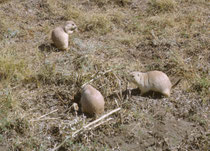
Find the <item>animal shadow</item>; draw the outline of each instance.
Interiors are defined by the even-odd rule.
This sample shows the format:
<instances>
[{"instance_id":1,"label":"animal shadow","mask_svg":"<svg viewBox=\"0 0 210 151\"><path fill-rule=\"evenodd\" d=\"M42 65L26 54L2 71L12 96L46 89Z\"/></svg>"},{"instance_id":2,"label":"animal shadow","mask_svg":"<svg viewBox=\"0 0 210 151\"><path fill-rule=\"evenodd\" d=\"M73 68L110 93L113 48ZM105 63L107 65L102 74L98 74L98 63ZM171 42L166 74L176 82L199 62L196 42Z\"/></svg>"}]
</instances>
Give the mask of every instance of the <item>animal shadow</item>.
<instances>
[{"instance_id":1,"label":"animal shadow","mask_svg":"<svg viewBox=\"0 0 210 151\"><path fill-rule=\"evenodd\" d=\"M138 88L136 89L129 90L127 89L123 91L122 92L122 98L125 99L127 99L125 98L129 95L134 95L135 96L140 95L140 91ZM120 94L118 91L118 93L114 93L106 97L107 98L111 99L116 98L121 95Z\"/></svg>"},{"instance_id":2,"label":"animal shadow","mask_svg":"<svg viewBox=\"0 0 210 151\"><path fill-rule=\"evenodd\" d=\"M83 114L87 117L91 117L93 116L82 112L81 107L80 98L81 100L81 92L77 92L74 96L74 99L71 101L77 103L79 108L78 113L78 115L82 115Z\"/></svg>"},{"instance_id":3,"label":"animal shadow","mask_svg":"<svg viewBox=\"0 0 210 151\"><path fill-rule=\"evenodd\" d=\"M154 99L160 99L164 97L164 95L160 94L162 93L151 91L147 92L146 93L142 95L142 97L146 97Z\"/></svg>"},{"instance_id":4,"label":"animal shadow","mask_svg":"<svg viewBox=\"0 0 210 151\"><path fill-rule=\"evenodd\" d=\"M57 48L56 47L55 45L51 43L52 44L48 44L44 43L45 44L41 44L38 48L40 51L49 53L52 52L57 52L64 51Z\"/></svg>"},{"instance_id":5,"label":"animal shadow","mask_svg":"<svg viewBox=\"0 0 210 151\"><path fill-rule=\"evenodd\" d=\"M138 96L140 96L140 92L141 93L139 89L140 88L137 88L130 90L131 91L131 95Z\"/></svg>"},{"instance_id":6,"label":"animal shadow","mask_svg":"<svg viewBox=\"0 0 210 151\"><path fill-rule=\"evenodd\" d=\"M162 95L162 94L158 92L150 91L142 95L139 94L141 94L141 90L140 92L139 88L137 88L130 90L131 92L130 91L131 96L139 96L146 97L154 99L160 99L164 97L164 95ZM125 93L129 93L127 92L125 91L128 91L128 90L124 91L123 93L127 94Z\"/></svg>"}]
</instances>

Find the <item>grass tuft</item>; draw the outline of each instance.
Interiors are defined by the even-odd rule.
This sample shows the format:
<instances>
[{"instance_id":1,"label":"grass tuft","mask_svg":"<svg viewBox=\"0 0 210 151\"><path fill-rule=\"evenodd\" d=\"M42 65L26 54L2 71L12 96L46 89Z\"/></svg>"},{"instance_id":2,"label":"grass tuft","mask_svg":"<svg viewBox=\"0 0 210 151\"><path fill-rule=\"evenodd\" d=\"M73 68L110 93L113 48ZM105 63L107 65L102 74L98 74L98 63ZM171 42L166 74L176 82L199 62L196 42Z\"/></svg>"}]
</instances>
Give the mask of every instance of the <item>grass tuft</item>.
<instances>
[{"instance_id":1,"label":"grass tuft","mask_svg":"<svg viewBox=\"0 0 210 151\"><path fill-rule=\"evenodd\" d=\"M209 99L210 95L209 96L210 84L210 79L208 77L205 77L201 78L197 78L193 84L192 83L192 87L191 91L195 91L200 95L202 96L204 103L208 103L206 101Z\"/></svg>"},{"instance_id":2,"label":"grass tuft","mask_svg":"<svg viewBox=\"0 0 210 151\"><path fill-rule=\"evenodd\" d=\"M16 56L0 56L0 81L5 81L12 82L20 80L22 80L27 76L28 72L27 65L25 61L21 59L20 60L16 58L14 57Z\"/></svg>"},{"instance_id":3,"label":"grass tuft","mask_svg":"<svg viewBox=\"0 0 210 151\"><path fill-rule=\"evenodd\" d=\"M88 15L84 23L83 24L83 29L85 29L85 31L93 31L99 34L106 34L111 31L111 24L112 26L111 22L106 14L98 13L100 14L94 14Z\"/></svg>"},{"instance_id":4,"label":"grass tuft","mask_svg":"<svg viewBox=\"0 0 210 151\"><path fill-rule=\"evenodd\" d=\"M66 11L65 14L65 18L68 20L73 20L78 24L80 29L83 31L93 31L97 33L98 34L105 34L111 31L111 27L112 23L111 23L110 19L107 14L99 13L90 12L87 14L85 14L85 12L77 8L72 6L68 6Z\"/></svg>"},{"instance_id":5,"label":"grass tuft","mask_svg":"<svg viewBox=\"0 0 210 151\"><path fill-rule=\"evenodd\" d=\"M83 20L84 16L83 12L77 8L75 7L77 6L74 6L68 5L66 10L65 13L65 18L68 20L74 20L78 22L79 20L79 22Z\"/></svg>"},{"instance_id":6,"label":"grass tuft","mask_svg":"<svg viewBox=\"0 0 210 151\"><path fill-rule=\"evenodd\" d=\"M148 4L149 4L149 6L148 11L153 14L162 13L169 12L175 9L176 5L176 1L174 0L150 0Z\"/></svg>"}]
</instances>

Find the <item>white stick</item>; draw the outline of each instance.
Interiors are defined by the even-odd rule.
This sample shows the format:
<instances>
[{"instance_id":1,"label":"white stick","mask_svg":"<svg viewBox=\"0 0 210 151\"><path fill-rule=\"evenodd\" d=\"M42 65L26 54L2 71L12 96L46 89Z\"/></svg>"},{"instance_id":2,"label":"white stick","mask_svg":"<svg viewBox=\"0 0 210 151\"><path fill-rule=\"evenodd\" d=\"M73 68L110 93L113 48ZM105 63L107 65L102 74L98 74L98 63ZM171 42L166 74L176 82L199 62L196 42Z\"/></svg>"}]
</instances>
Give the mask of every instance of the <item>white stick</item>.
<instances>
[{"instance_id":1,"label":"white stick","mask_svg":"<svg viewBox=\"0 0 210 151\"><path fill-rule=\"evenodd\" d=\"M113 119L114 118L110 118L106 119L106 120L99 123L94 126L93 129L103 124ZM90 129L87 130L89 130L92 129L91 127Z\"/></svg>"},{"instance_id":2,"label":"white stick","mask_svg":"<svg viewBox=\"0 0 210 151\"><path fill-rule=\"evenodd\" d=\"M60 119L60 117L58 118L47 118L41 119L33 120L33 122L38 121L51 120L55 120Z\"/></svg>"},{"instance_id":3,"label":"white stick","mask_svg":"<svg viewBox=\"0 0 210 151\"><path fill-rule=\"evenodd\" d=\"M112 114L120 110L122 108L116 108L118 109L113 110L110 112L102 116L98 119L97 119L83 127L72 134L72 137L75 137L77 133L79 133L81 131L86 129L92 125L98 122Z\"/></svg>"},{"instance_id":4,"label":"white stick","mask_svg":"<svg viewBox=\"0 0 210 151\"><path fill-rule=\"evenodd\" d=\"M59 145L51 150L51 151L55 151L59 149L70 137L69 135L67 138L66 136L66 139Z\"/></svg>"},{"instance_id":5,"label":"white stick","mask_svg":"<svg viewBox=\"0 0 210 151\"><path fill-rule=\"evenodd\" d=\"M58 109L52 111L51 112L41 116L38 118L34 120L29 120L31 121L35 121L40 120L40 119L53 113L58 111Z\"/></svg>"},{"instance_id":6,"label":"white stick","mask_svg":"<svg viewBox=\"0 0 210 151\"><path fill-rule=\"evenodd\" d=\"M98 119L94 121L83 127L85 129L90 126L98 122L112 114L120 110L122 108L118 108L114 110L113 110L110 112L102 116Z\"/></svg>"},{"instance_id":7,"label":"white stick","mask_svg":"<svg viewBox=\"0 0 210 151\"><path fill-rule=\"evenodd\" d=\"M122 108L118 108L114 110L113 110L110 112L102 116L98 119L90 123L78 130L73 133L71 137L70 136L66 137L66 139L59 145L51 150L51 151L55 151L61 147L68 139L72 137L72 138L76 136L77 134L83 130L87 129L87 128L96 123L107 117L112 114L120 110ZM111 119L110 117L107 121L111 120ZM96 127L100 125L98 124L97 124Z\"/></svg>"},{"instance_id":8,"label":"white stick","mask_svg":"<svg viewBox=\"0 0 210 151\"><path fill-rule=\"evenodd\" d=\"M119 106L119 104L117 100L116 101L116 97L114 100L117 105L118 108Z\"/></svg>"}]
</instances>

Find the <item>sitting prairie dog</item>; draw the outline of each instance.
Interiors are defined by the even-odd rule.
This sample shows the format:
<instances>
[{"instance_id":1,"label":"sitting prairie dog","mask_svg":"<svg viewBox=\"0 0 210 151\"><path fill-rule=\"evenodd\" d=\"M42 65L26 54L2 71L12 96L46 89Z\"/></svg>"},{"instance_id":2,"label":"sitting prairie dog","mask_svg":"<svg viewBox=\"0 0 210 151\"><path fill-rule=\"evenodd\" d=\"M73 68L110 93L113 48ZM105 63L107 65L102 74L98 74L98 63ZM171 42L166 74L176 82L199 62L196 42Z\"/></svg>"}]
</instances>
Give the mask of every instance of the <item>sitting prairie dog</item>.
<instances>
[{"instance_id":1,"label":"sitting prairie dog","mask_svg":"<svg viewBox=\"0 0 210 151\"><path fill-rule=\"evenodd\" d=\"M171 96L170 95L170 93L172 86L171 82L170 80L166 74L160 71L150 71L145 73L141 72L132 72L129 77L131 81L137 85L141 91L141 95L142 95L147 92L150 91L160 92L161 93L167 97Z\"/></svg>"},{"instance_id":2,"label":"sitting prairie dog","mask_svg":"<svg viewBox=\"0 0 210 151\"><path fill-rule=\"evenodd\" d=\"M56 47L59 49L65 50L68 49L69 38L69 34L71 34L75 31L77 31L77 27L75 23L72 21L66 21L64 25L62 26L57 27L52 31L51 38Z\"/></svg>"},{"instance_id":3,"label":"sitting prairie dog","mask_svg":"<svg viewBox=\"0 0 210 151\"><path fill-rule=\"evenodd\" d=\"M104 107L105 101L104 103L104 98L100 92L90 85L85 85L82 89L80 104L81 102L81 108L82 112L87 113L91 115L96 115L100 114L104 112Z\"/></svg>"}]
</instances>

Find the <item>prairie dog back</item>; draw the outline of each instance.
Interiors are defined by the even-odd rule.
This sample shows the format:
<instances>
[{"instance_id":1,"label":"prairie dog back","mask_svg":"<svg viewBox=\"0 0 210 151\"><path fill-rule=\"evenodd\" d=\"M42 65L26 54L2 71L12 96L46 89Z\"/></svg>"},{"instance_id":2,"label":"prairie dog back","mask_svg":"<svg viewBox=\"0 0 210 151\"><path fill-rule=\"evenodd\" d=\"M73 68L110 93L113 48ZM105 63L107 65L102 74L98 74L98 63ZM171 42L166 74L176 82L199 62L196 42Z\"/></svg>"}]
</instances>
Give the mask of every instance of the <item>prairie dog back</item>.
<instances>
[{"instance_id":1,"label":"prairie dog back","mask_svg":"<svg viewBox=\"0 0 210 151\"><path fill-rule=\"evenodd\" d=\"M87 113L91 115L100 114L104 112L104 107L105 101L104 103L104 98L100 92L90 85L87 85L83 87L82 92L81 100L80 103L81 101L82 112L83 112Z\"/></svg>"},{"instance_id":2,"label":"prairie dog back","mask_svg":"<svg viewBox=\"0 0 210 151\"><path fill-rule=\"evenodd\" d=\"M149 82L157 87L162 88L160 87L170 88L171 90L172 85L170 80L166 74L160 71L149 71L148 73L147 71L148 79Z\"/></svg>"}]
</instances>

